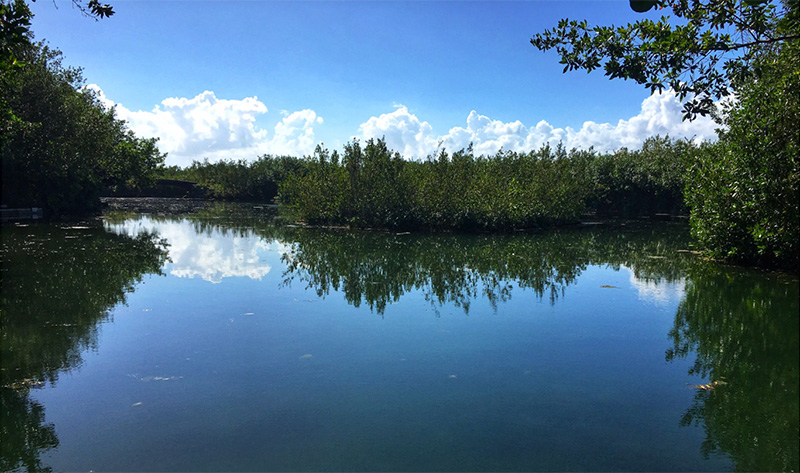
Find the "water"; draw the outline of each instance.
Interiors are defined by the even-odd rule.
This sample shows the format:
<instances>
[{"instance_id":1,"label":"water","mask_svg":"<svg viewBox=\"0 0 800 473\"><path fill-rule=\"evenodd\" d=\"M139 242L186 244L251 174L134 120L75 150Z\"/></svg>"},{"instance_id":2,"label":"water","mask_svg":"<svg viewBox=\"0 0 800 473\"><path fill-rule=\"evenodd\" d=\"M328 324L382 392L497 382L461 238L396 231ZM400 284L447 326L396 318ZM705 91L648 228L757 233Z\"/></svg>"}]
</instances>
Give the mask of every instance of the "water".
<instances>
[{"instance_id":1,"label":"water","mask_svg":"<svg viewBox=\"0 0 800 473\"><path fill-rule=\"evenodd\" d=\"M100 222L2 227L2 469L169 471L359 470L494 471L657 471L798 470L798 278L727 267L704 261L689 253L687 228L674 224L602 226L536 234L494 235L425 235L302 229L272 224L270 209L240 212L221 206L178 218L113 213Z\"/></svg>"}]
</instances>

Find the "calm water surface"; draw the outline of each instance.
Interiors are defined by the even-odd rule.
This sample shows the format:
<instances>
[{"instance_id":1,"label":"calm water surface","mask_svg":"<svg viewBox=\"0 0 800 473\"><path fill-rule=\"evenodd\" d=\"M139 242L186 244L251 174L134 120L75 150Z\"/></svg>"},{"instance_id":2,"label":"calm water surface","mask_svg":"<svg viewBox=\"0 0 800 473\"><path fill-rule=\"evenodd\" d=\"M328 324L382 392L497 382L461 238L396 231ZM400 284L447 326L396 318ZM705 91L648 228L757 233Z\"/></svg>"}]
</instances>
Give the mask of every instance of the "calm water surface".
<instances>
[{"instance_id":1,"label":"calm water surface","mask_svg":"<svg viewBox=\"0 0 800 473\"><path fill-rule=\"evenodd\" d=\"M443 470L607 471L798 470L798 277L738 269L709 263L683 251L690 246L686 227L676 224L604 226L531 234L488 236L390 234L292 228L273 224L267 209L244 212L218 207L177 218L118 213L90 223L11 225L2 227L2 470L88 471Z\"/></svg>"}]
</instances>

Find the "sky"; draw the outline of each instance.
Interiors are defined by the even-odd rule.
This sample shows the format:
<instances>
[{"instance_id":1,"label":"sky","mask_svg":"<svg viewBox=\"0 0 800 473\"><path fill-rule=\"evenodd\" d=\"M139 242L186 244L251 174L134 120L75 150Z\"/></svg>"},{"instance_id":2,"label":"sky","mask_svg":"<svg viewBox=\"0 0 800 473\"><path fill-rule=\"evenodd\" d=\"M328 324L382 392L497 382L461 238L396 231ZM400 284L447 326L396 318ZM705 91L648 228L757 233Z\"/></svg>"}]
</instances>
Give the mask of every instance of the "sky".
<instances>
[{"instance_id":1,"label":"sky","mask_svg":"<svg viewBox=\"0 0 800 473\"><path fill-rule=\"evenodd\" d=\"M556 25L561 18L586 19L590 24L619 25L661 13L635 14L624 0L563 1L441 1L109 0L117 14L97 22L80 14L68 0L41 0L31 3L33 36L64 52L64 64L82 67L86 84L140 137L158 137L160 151L168 153L166 164L185 166L194 160L255 159L261 155L310 155L318 144L337 150L350 140L386 137L387 145L409 159L423 159L442 147L452 152L472 144L477 154L493 154L500 149L526 151L562 141L568 148L594 148L601 151L639 147L645 138L658 135L699 140L715 138L715 124L708 119L682 122L681 105L671 93L650 95L649 90L630 81L608 80L600 71L563 73L556 52L541 52L529 43L532 36Z\"/></svg>"}]
</instances>

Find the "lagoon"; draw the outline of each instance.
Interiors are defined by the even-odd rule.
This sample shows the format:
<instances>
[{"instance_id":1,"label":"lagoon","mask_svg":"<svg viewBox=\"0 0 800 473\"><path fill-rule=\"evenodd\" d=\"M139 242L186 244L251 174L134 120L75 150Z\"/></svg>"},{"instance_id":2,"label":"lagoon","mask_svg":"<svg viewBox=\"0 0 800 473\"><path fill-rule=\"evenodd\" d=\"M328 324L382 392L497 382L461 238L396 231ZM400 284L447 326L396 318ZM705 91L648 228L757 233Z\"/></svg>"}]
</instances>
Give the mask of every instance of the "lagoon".
<instances>
[{"instance_id":1,"label":"lagoon","mask_svg":"<svg viewBox=\"0 0 800 473\"><path fill-rule=\"evenodd\" d=\"M217 204L181 216L114 212L88 222L2 226L2 470L251 471L643 471L798 470L798 276L728 267L692 255L688 228L682 223L628 222L508 235L412 234L301 228L283 224L273 208Z\"/></svg>"}]
</instances>

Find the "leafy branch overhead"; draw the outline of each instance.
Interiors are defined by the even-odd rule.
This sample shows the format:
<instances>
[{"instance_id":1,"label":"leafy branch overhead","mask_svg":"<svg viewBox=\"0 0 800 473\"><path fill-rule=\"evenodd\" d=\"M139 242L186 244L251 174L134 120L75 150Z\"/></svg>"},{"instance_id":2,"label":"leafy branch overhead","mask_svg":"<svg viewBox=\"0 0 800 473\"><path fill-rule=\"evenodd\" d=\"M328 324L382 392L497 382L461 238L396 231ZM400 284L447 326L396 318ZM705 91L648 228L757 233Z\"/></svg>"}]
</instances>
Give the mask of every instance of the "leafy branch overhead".
<instances>
[{"instance_id":1,"label":"leafy branch overhead","mask_svg":"<svg viewBox=\"0 0 800 473\"><path fill-rule=\"evenodd\" d=\"M90 0L85 5L79 0L71 0L73 6L86 16L93 18L97 20L110 17L115 13L112 6L106 3L102 3L98 0ZM31 0L34 2L37 0Z\"/></svg>"},{"instance_id":2,"label":"leafy branch overhead","mask_svg":"<svg viewBox=\"0 0 800 473\"><path fill-rule=\"evenodd\" d=\"M96 19L111 17L114 13L113 8L110 4L102 4L97 0L90 0L85 7L77 0L72 0L73 5L80 9L83 13Z\"/></svg>"},{"instance_id":3,"label":"leafy branch overhead","mask_svg":"<svg viewBox=\"0 0 800 473\"><path fill-rule=\"evenodd\" d=\"M20 67L22 64L17 58L15 53L21 46L27 44L29 40L28 35L30 28L30 22L31 14L26 4L21 1L12 2L7 3L4 1L0 3L0 72L12 68Z\"/></svg>"},{"instance_id":4,"label":"leafy branch overhead","mask_svg":"<svg viewBox=\"0 0 800 473\"><path fill-rule=\"evenodd\" d=\"M32 14L25 0L0 0L0 72L25 65L17 59L17 52L31 41L30 27ZM98 0L90 0L85 4L80 0L71 0L73 6L86 16L97 20L110 17L115 13L112 6L106 3L102 3Z\"/></svg>"},{"instance_id":5,"label":"leafy branch overhead","mask_svg":"<svg viewBox=\"0 0 800 473\"><path fill-rule=\"evenodd\" d=\"M788 0L779 6L768 0L630 0L631 8L637 12L671 10L672 17L664 15L657 19L645 18L624 26L589 26L586 21L564 19L554 28L535 35L531 40L532 45L543 51L554 49L561 57L564 72L581 69L590 72L601 67L609 78L631 79L655 92L669 88L675 91L682 100L688 98L684 105L684 119L691 119L713 112L715 101L728 95L732 87L759 73L753 61L786 42L800 39L798 24L798 0Z\"/></svg>"}]
</instances>

